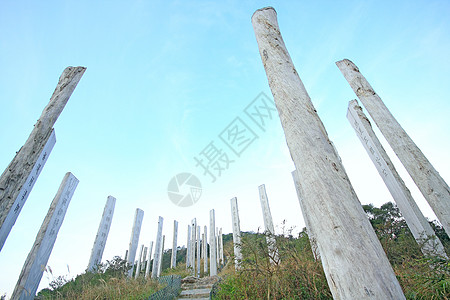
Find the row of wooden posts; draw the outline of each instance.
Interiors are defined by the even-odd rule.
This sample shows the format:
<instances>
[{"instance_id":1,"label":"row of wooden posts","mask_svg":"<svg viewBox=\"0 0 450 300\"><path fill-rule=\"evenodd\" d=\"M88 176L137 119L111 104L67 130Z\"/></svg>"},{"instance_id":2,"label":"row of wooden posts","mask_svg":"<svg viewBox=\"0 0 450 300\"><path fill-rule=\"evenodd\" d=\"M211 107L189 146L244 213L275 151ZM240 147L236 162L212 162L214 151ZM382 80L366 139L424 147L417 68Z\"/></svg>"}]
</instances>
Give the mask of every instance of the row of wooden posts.
<instances>
[{"instance_id":1,"label":"row of wooden posts","mask_svg":"<svg viewBox=\"0 0 450 300\"><path fill-rule=\"evenodd\" d=\"M204 275L209 274L211 277L217 275L218 266L224 265L223 239L222 228L215 227L215 212L213 208L210 212L210 225L209 248L208 248L207 225L204 226L204 233L200 237L201 227L197 225L196 217L188 226L186 253L186 268L191 270L194 276L200 277L201 265L202 258L204 262ZM134 219L133 224L129 247L125 255L125 259L131 268L128 272L128 278L134 274L135 278L139 277L145 267L145 279L150 275L150 264L152 260L153 242L152 240L147 248L142 243L136 260L136 258L142 221L143 221L144 212L137 207ZM155 247L155 253L153 259L152 272L151 277L155 278L159 277L161 273L164 250L165 236L162 234L164 218L160 216L158 222ZM104 243L98 244L97 240L101 234L102 226L105 216L104 212L92 253L88 268L92 272L101 261L101 253L103 253ZM175 269L177 262L178 238L178 221L174 220L172 249L170 267ZM105 207L105 212L111 210L107 203ZM208 249L209 249L209 262L210 264L208 269Z\"/></svg>"},{"instance_id":2,"label":"row of wooden posts","mask_svg":"<svg viewBox=\"0 0 450 300\"><path fill-rule=\"evenodd\" d=\"M364 212L345 171L340 158L323 125L293 64L282 38L274 8L268 7L256 11L251 18L261 57L284 131L288 147L296 168L292 174L295 184L300 205L316 258L321 260L327 280L334 299L404 299L404 295L384 252ZM56 141L53 125L85 71L84 67L68 67L64 71L50 100L26 142L0 177L0 252ZM447 234L450 234L450 190L447 184L395 119L356 66L351 61L344 59L336 64L430 205ZM368 119L355 99L349 102L347 117L393 197L424 254L448 258L442 245L418 207L377 138ZM11 299L29 299L35 294L69 203L79 180L67 172L52 203L25 263ZM92 270L101 260L114 210L115 198L108 197L89 263L88 269ZM188 226L187 266L199 274L200 229L195 220ZM273 238L274 230L264 186L260 186L260 196L271 255L274 261L280 260ZM231 201L235 263L237 269L242 258L237 199L233 197ZM159 277L164 239L162 232L163 220L160 216L153 264L152 277ZM127 260L130 264L134 264L143 212L137 209ZM210 275L217 274L217 256L223 257L223 251L218 253L215 238L214 210L210 227ZM141 245L139 257L152 252L153 242L147 250ZM203 234L204 248L207 240L206 227ZM136 273L140 274L141 262L136 265ZM174 233L173 251L177 250ZM197 264L194 258L197 249ZM205 262L207 252L203 250ZM174 228L179 227L175 220ZM149 268L147 263L146 276Z\"/></svg>"},{"instance_id":3,"label":"row of wooden posts","mask_svg":"<svg viewBox=\"0 0 450 300\"><path fill-rule=\"evenodd\" d=\"M297 72L284 43L277 21L277 14L271 6L255 11L252 17L252 22L261 57L284 131L288 147L296 168L293 175L295 180L300 204L308 231L317 248L332 295L336 299L406 299L390 264L372 227L364 212L342 164L341 160L323 125ZM433 210L447 234L450 234L450 190L447 184L392 115L374 90L352 62L345 59L336 64L394 151ZM437 238L404 184L375 135L366 116L362 112L356 101L350 101L347 116L392 195L417 241L422 245L422 253L447 257L440 242Z\"/></svg>"}]
</instances>

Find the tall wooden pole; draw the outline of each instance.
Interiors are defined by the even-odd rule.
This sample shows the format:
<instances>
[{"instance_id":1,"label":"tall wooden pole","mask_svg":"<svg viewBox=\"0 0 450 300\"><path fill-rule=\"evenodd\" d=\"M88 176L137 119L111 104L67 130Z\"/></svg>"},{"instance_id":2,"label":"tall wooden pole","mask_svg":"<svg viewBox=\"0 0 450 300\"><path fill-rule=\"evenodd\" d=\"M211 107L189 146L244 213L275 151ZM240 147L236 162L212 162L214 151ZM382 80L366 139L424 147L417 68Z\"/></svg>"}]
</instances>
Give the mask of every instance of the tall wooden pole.
<instances>
[{"instance_id":1,"label":"tall wooden pole","mask_svg":"<svg viewBox=\"0 0 450 300\"><path fill-rule=\"evenodd\" d=\"M56 140L53 131L53 126L85 71L85 67L67 67L60 77L56 88L48 103L34 127L29 137L0 177L0 251L26 200L44 164L47 159ZM49 142L49 138L51 142L44 151L44 146Z\"/></svg>"},{"instance_id":2,"label":"tall wooden pole","mask_svg":"<svg viewBox=\"0 0 450 300\"><path fill-rule=\"evenodd\" d=\"M133 271L135 260L139 239L142 224L144 213L144 211L138 208L137 208L135 212L135 213L132 230L130 239L128 255L128 265L132 266L128 273L128 277L131 277Z\"/></svg>"},{"instance_id":3,"label":"tall wooden pole","mask_svg":"<svg viewBox=\"0 0 450 300\"><path fill-rule=\"evenodd\" d=\"M2 248L9 234L9 233L26 201L46 162L56 142L56 138L54 130L52 130L51 134L48 138L28 177L25 183L20 190L17 197L12 206L15 209L10 209L3 222L3 224L0 228L0 252ZM0 192L1 195L1 189Z\"/></svg>"},{"instance_id":4,"label":"tall wooden pole","mask_svg":"<svg viewBox=\"0 0 450 300\"><path fill-rule=\"evenodd\" d=\"M215 226L215 212L213 208L211 211L210 209L210 261L210 276L216 276L217 274L217 266L216 251L216 247Z\"/></svg>"},{"instance_id":5,"label":"tall wooden pole","mask_svg":"<svg viewBox=\"0 0 450 300\"><path fill-rule=\"evenodd\" d=\"M219 243L219 247L220 251L219 252L220 264L223 265L224 265L224 260L223 243L223 237L222 228L220 228L219 231L219 237L218 235Z\"/></svg>"},{"instance_id":6,"label":"tall wooden pole","mask_svg":"<svg viewBox=\"0 0 450 300\"><path fill-rule=\"evenodd\" d=\"M143 263L143 256L144 248L144 244L142 244L139 251L137 263L135 275L135 279L137 279L139 276L141 269L141 267Z\"/></svg>"},{"instance_id":7,"label":"tall wooden pole","mask_svg":"<svg viewBox=\"0 0 450 300\"><path fill-rule=\"evenodd\" d=\"M171 263L171 268L175 268L176 266L177 247L178 226L178 223L175 219L174 221L174 225L173 240L172 248Z\"/></svg>"},{"instance_id":8,"label":"tall wooden pole","mask_svg":"<svg viewBox=\"0 0 450 300\"><path fill-rule=\"evenodd\" d=\"M354 63L347 59L336 62L338 67L384 136L427 201L441 223L448 235L450 235L450 190L448 185L405 131L390 112L381 99L376 93Z\"/></svg>"},{"instance_id":9,"label":"tall wooden pole","mask_svg":"<svg viewBox=\"0 0 450 300\"><path fill-rule=\"evenodd\" d=\"M11 297L12 300L21 300L34 299L38 287L54 245L60 228L63 222L69 203L79 182L77 178L71 173L66 173L60 186L51 204L47 214L38 233L34 244L24 264L17 283Z\"/></svg>"},{"instance_id":10,"label":"tall wooden pole","mask_svg":"<svg viewBox=\"0 0 450 300\"><path fill-rule=\"evenodd\" d=\"M198 278L200 277L201 261L201 248L200 231L200 226L197 226L197 237L196 239L197 243L196 247L197 255L197 274L196 274Z\"/></svg>"},{"instance_id":11,"label":"tall wooden pole","mask_svg":"<svg viewBox=\"0 0 450 300\"><path fill-rule=\"evenodd\" d=\"M151 277L153 278L157 278L158 277L159 267L160 262L162 258L161 257L162 247L163 249L162 240L163 220L163 219L160 215L159 218L158 223L157 236L155 246L155 251L152 268L152 273Z\"/></svg>"},{"instance_id":12,"label":"tall wooden pole","mask_svg":"<svg viewBox=\"0 0 450 300\"><path fill-rule=\"evenodd\" d=\"M241 239L240 224L238 207L237 198L235 197L230 200L231 204L232 225L233 233L234 254L235 264L235 268L237 271L240 267L241 262L243 258L242 256L241 249Z\"/></svg>"},{"instance_id":13,"label":"tall wooden pole","mask_svg":"<svg viewBox=\"0 0 450 300\"><path fill-rule=\"evenodd\" d=\"M300 183L298 179L297 170L295 170L291 172L295 186L300 206L305 224L305 225L310 243L312 252L315 260L320 260L320 256L317 244L317 241L313 232L313 228L311 226L311 221L309 220L309 216L303 203L301 192Z\"/></svg>"},{"instance_id":14,"label":"tall wooden pole","mask_svg":"<svg viewBox=\"0 0 450 300\"><path fill-rule=\"evenodd\" d=\"M272 216L270 210L270 208L266 192L265 185L263 184L258 187L259 190L260 200L265 228L266 240L268 245L269 255L271 259L271 263L278 263L279 259L278 255L278 251L276 245L275 234Z\"/></svg>"},{"instance_id":15,"label":"tall wooden pole","mask_svg":"<svg viewBox=\"0 0 450 300\"><path fill-rule=\"evenodd\" d=\"M149 248L149 252L147 262L145 274L145 278L148 278L150 270L151 256L152 258L153 244L155 242L151 241L150 244Z\"/></svg>"},{"instance_id":16,"label":"tall wooden pole","mask_svg":"<svg viewBox=\"0 0 450 300\"><path fill-rule=\"evenodd\" d=\"M94 271L99 263L101 263L103 253L106 243L110 228L114 212L116 198L112 197L113 196L108 196L106 204L103 212L102 217L97 233L91 253L89 263L87 269L89 272Z\"/></svg>"},{"instance_id":17,"label":"tall wooden pole","mask_svg":"<svg viewBox=\"0 0 450 300\"><path fill-rule=\"evenodd\" d=\"M208 241L207 234L207 227L205 224L204 229L204 238L203 243L204 261L204 272L205 276L207 275L208 271L208 244L207 239Z\"/></svg>"},{"instance_id":18,"label":"tall wooden pole","mask_svg":"<svg viewBox=\"0 0 450 300\"><path fill-rule=\"evenodd\" d=\"M160 261L158 265L158 268L157 277L160 277L162 269L163 260L164 252L165 236L164 234L162 237L162 241L160 257Z\"/></svg>"},{"instance_id":19,"label":"tall wooden pole","mask_svg":"<svg viewBox=\"0 0 450 300\"><path fill-rule=\"evenodd\" d=\"M197 225L196 218L194 218L191 222L191 241L190 260L193 274L191 275L195 276L196 262L195 258L196 248L196 231Z\"/></svg>"},{"instance_id":20,"label":"tall wooden pole","mask_svg":"<svg viewBox=\"0 0 450 300\"><path fill-rule=\"evenodd\" d=\"M425 255L438 256L447 258L443 245L436 236L432 228L420 210L413 198L410 192L397 172L389 157L374 132L369 121L355 99L349 102L347 118L354 129L367 152L369 156L386 185L403 216L416 241L420 246L422 251Z\"/></svg>"},{"instance_id":21,"label":"tall wooden pole","mask_svg":"<svg viewBox=\"0 0 450 300\"><path fill-rule=\"evenodd\" d=\"M317 238L325 274L332 293L335 299L405 299L401 288L377 237L349 181L339 156L331 142L321 121L294 66L285 46L278 26L276 11L272 8L265 8L256 11L252 18L252 22L259 48L260 53L285 134L288 147L297 170L301 186L301 191L307 211L311 216L310 220Z\"/></svg>"},{"instance_id":22,"label":"tall wooden pole","mask_svg":"<svg viewBox=\"0 0 450 300\"><path fill-rule=\"evenodd\" d=\"M144 277L145 275L145 268L147 264L147 257L148 247L144 247L144 251L142 257L141 268L141 272L143 271L144 273Z\"/></svg>"},{"instance_id":23,"label":"tall wooden pole","mask_svg":"<svg viewBox=\"0 0 450 300\"><path fill-rule=\"evenodd\" d=\"M191 225L188 225L187 240L186 257L186 269L188 269L191 265L191 260L190 262L191 256Z\"/></svg>"}]
</instances>

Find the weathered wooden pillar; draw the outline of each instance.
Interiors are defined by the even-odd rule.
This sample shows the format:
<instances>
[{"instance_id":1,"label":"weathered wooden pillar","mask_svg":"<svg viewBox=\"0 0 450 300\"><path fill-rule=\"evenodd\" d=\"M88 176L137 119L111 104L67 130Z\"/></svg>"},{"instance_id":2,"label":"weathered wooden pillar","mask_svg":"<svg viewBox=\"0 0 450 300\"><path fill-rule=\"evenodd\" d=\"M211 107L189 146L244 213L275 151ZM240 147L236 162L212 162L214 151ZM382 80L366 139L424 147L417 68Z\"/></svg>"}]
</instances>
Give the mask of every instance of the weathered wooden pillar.
<instances>
[{"instance_id":1,"label":"weathered wooden pillar","mask_svg":"<svg viewBox=\"0 0 450 300\"><path fill-rule=\"evenodd\" d=\"M307 209L317 239L325 274L332 293L335 299L405 299L401 288L377 237L357 198L338 155L329 138L285 47L277 22L276 11L272 8L265 8L256 11L252 17L252 22L259 48L260 53L285 134L290 153L298 172L304 203Z\"/></svg>"},{"instance_id":2,"label":"weathered wooden pillar","mask_svg":"<svg viewBox=\"0 0 450 300\"><path fill-rule=\"evenodd\" d=\"M266 239L268 246L269 254L272 263L278 263L279 259L278 252L276 244L274 227L267 196L265 187L264 183L257 188L259 189L260 201L262 209L265 228Z\"/></svg>"},{"instance_id":3,"label":"weathered wooden pillar","mask_svg":"<svg viewBox=\"0 0 450 300\"><path fill-rule=\"evenodd\" d=\"M195 276L196 263L195 259L196 247L196 231L197 225L196 218L194 218L191 222L191 243L190 258L192 270L192 275Z\"/></svg>"},{"instance_id":4,"label":"weathered wooden pillar","mask_svg":"<svg viewBox=\"0 0 450 300\"><path fill-rule=\"evenodd\" d=\"M386 185L403 216L415 239L421 247L422 252L426 255L438 256L447 258L443 245L437 237L427 220L423 215L413 198L410 192L397 172L389 157L374 132L369 121L355 99L349 102L347 118L357 134L357 135Z\"/></svg>"},{"instance_id":5,"label":"weathered wooden pillar","mask_svg":"<svg viewBox=\"0 0 450 300\"><path fill-rule=\"evenodd\" d=\"M165 235L163 235L162 240L161 252L160 257L160 262L158 266L157 278L158 276L159 278L162 270L163 261L164 251Z\"/></svg>"},{"instance_id":6,"label":"weathered wooden pillar","mask_svg":"<svg viewBox=\"0 0 450 300\"><path fill-rule=\"evenodd\" d=\"M187 240L186 257L186 269L190 267L191 265L191 260L190 262L191 256L191 225L188 225Z\"/></svg>"},{"instance_id":7,"label":"weathered wooden pillar","mask_svg":"<svg viewBox=\"0 0 450 300\"><path fill-rule=\"evenodd\" d=\"M335 62L344 76L392 148L431 207L447 233L450 235L450 191L449 187L425 156L390 112L379 96L378 96L354 63L347 59Z\"/></svg>"},{"instance_id":8,"label":"weathered wooden pillar","mask_svg":"<svg viewBox=\"0 0 450 300\"><path fill-rule=\"evenodd\" d=\"M56 141L53 129L53 126L64 108L70 97L85 71L85 67L67 67L63 72L59 79L57 86L47 105L44 109L27 140L16 154L12 161L5 170L0 177L0 252L5 242L7 237L30 193Z\"/></svg>"},{"instance_id":9,"label":"weathered wooden pillar","mask_svg":"<svg viewBox=\"0 0 450 300\"><path fill-rule=\"evenodd\" d=\"M211 211L210 209L210 261L210 276L216 276L217 274L217 266L216 251L216 247L215 226L215 212L213 208Z\"/></svg>"},{"instance_id":10,"label":"weathered wooden pillar","mask_svg":"<svg viewBox=\"0 0 450 300\"><path fill-rule=\"evenodd\" d=\"M11 298L13 300L22 299L20 300L33 299L38 287L54 245L60 228L63 222L69 203L79 182L77 178L71 173L66 173L58 190L51 204L47 214L36 237L35 242L24 264Z\"/></svg>"},{"instance_id":11,"label":"weathered wooden pillar","mask_svg":"<svg viewBox=\"0 0 450 300\"><path fill-rule=\"evenodd\" d=\"M205 239L205 235L206 234L202 233L201 244L201 259L204 259L205 255L204 247L205 241L204 243Z\"/></svg>"},{"instance_id":12,"label":"weathered wooden pillar","mask_svg":"<svg viewBox=\"0 0 450 300\"><path fill-rule=\"evenodd\" d=\"M219 231L219 238L218 236L219 242L219 246L220 252L219 250L220 264L223 265L224 265L224 260L223 243L223 237L222 228L220 228Z\"/></svg>"},{"instance_id":13,"label":"weathered wooden pillar","mask_svg":"<svg viewBox=\"0 0 450 300\"><path fill-rule=\"evenodd\" d=\"M113 196L108 196L107 200L102 216L92 250L88 266L87 271L91 272L97 269L97 264L101 263L102 257L108 236L113 216L115 206L116 198L112 197Z\"/></svg>"},{"instance_id":14,"label":"weathered wooden pillar","mask_svg":"<svg viewBox=\"0 0 450 300\"><path fill-rule=\"evenodd\" d=\"M216 229L216 235L215 233L216 239L216 256L217 266L220 266L220 254L219 237L219 230L217 226Z\"/></svg>"},{"instance_id":15,"label":"weathered wooden pillar","mask_svg":"<svg viewBox=\"0 0 450 300\"><path fill-rule=\"evenodd\" d=\"M176 268L176 264L177 246L177 237L178 227L178 223L175 219L174 221L174 225L173 240L172 248L171 263L171 268Z\"/></svg>"},{"instance_id":16,"label":"weathered wooden pillar","mask_svg":"<svg viewBox=\"0 0 450 300\"><path fill-rule=\"evenodd\" d=\"M204 261L204 272L205 276L207 276L208 270L208 252L207 231L207 227L205 224L204 229L204 238L203 243Z\"/></svg>"},{"instance_id":17,"label":"weathered wooden pillar","mask_svg":"<svg viewBox=\"0 0 450 300\"><path fill-rule=\"evenodd\" d=\"M160 265L162 248L163 247L162 242L163 219L160 215L159 217L157 235L155 246L155 252L153 260L152 270L152 274L151 277L154 278L158 277L159 263Z\"/></svg>"},{"instance_id":18,"label":"weathered wooden pillar","mask_svg":"<svg viewBox=\"0 0 450 300\"><path fill-rule=\"evenodd\" d=\"M143 271L145 276L145 270L147 263L147 257L148 247L144 247L144 251L142 257L141 268L141 272Z\"/></svg>"},{"instance_id":19,"label":"weathered wooden pillar","mask_svg":"<svg viewBox=\"0 0 450 300\"><path fill-rule=\"evenodd\" d=\"M130 240L128 254L128 264L132 266L128 273L128 277L131 277L133 271L135 260L139 239L144 213L144 211L138 208L137 208L135 212L135 213L132 230Z\"/></svg>"},{"instance_id":20,"label":"weathered wooden pillar","mask_svg":"<svg viewBox=\"0 0 450 300\"><path fill-rule=\"evenodd\" d=\"M139 276L141 268L141 265L143 262L142 256L143 257L144 244L142 244L140 248L137 263L135 275L135 279L137 279Z\"/></svg>"},{"instance_id":21,"label":"weathered wooden pillar","mask_svg":"<svg viewBox=\"0 0 450 300\"><path fill-rule=\"evenodd\" d=\"M128 251L127 249L125 253L124 260L128 261L127 260L128 256Z\"/></svg>"},{"instance_id":22,"label":"weathered wooden pillar","mask_svg":"<svg viewBox=\"0 0 450 300\"><path fill-rule=\"evenodd\" d=\"M153 241L151 241L150 244L149 248L149 252L147 262L145 274L145 278L149 278L148 277L150 270L151 259L152 255L153 245Z\"/></svg>"},{"instance_id":23,"label":"weathered wooden pillar","mask_svg":"<svg viewBox=\"0 0 450 300\"><path fill-rule=\"evenodd\" d=\"M4 219L1 219L3 215L1 211L0 212L0 222L2 222L0 226L0 252L17 218L27 199L51 152L56 142L55 132L52 129L50 136L48 136L42 149L34 164L34 165L15 199L10 208ZM3 208L3 203L9 202L7 198L4 202L0 199L0 210ZM0 198L2 194L1 186L0 187Z\"/></svg>"},{"instance_id":24,"label":"weathered wooden pillar","mask_svg":"<svg viewBox=\"0 0 450 300\"><path fill-rule=\"evenodd\" d=\"M197 226L197 260L197 276L199 279L200 275L201 262L200 251L201 242L200 239L200 226Z\"/></svg>"},{"instance_id":25,"label":"weathered wooden pillar","mask_svg":"<svg viewBox=\"0 0 450 300\"><path fill-rule=\"evenodd\" d=\"M317 241L313 232L313 228L311 226L311 222L310 222L308 213L306 212L306 208L304 204L303 204L301 192L300 183L298 179L297 171L295 170L291 172L295 186L300 206L305 224L305 225L310 243L312 252L315 260L320 260L320 256L317 244Z\"/></svg>"},{"instance_id":26,"label":"weathered wooden pillar","mask_svg":"<svg viewBox=\"0 0 450 300\"><path fill-rule=\"evenodd\" d=\"M232 220L233 238L234 250L235 268L237 271L240 267L240 266L243 256L242 258L241 247L241 239L240 224L238 208L237 199L236 197L235 197L231 199L231 210Z\"/></svg>"}]
</instances>

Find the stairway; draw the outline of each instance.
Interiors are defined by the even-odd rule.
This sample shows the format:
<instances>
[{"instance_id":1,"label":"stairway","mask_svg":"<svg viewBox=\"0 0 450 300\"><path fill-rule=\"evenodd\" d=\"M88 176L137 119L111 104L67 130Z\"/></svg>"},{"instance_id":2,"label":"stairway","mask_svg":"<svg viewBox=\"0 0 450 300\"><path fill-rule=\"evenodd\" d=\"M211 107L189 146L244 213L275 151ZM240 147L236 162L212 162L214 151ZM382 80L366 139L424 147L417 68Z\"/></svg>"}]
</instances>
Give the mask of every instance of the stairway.
<instances>
[{"instance_id":1,"label":"stairway","mask_svg":"<svg viewBox=\"0 0 450 300\"><path fill-rule=\"evenodd\" d=\"M204 300L208 300L210 296L210 292L213 284L219 280L218 276L198 278L191 276L189 276L182 279L181 292L178 299Z\"/></svg>"}]
</instances>

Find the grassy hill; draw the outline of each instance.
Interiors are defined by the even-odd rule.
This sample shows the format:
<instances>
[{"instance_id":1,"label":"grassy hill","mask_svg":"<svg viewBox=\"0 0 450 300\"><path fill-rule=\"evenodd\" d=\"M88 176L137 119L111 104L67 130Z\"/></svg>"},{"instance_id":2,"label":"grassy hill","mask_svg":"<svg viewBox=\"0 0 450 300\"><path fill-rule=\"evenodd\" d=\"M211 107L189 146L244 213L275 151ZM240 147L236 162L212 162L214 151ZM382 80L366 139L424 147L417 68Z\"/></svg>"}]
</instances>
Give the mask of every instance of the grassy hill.
<instances>
[{"instance_id":1,"label":"grassy hill","mask_svg":"<svg viewBox=\"0 0 450 300\"><path fill-rule=\"evenodd\" d=\"M227 258L227 265L218 273L222 279L215 295L215 299L332 299L321 263L314 257L306 229L294 237L292 230L284 229L282 235L274 236L278 250L279 258L275 263L269 252L265 233L243 232L241 245L243 256L240 270L235 272L232 233L223 235L224 253ZM366 204L364 208L395 272L407 299L450 299L450 267L449 260L424 256L397 208L393 203L387 203L379 208ZM98 274L85 273L69 281L62 277L55 278L49 289L42 290L38 295L38 299L144 299L162 287L154 281L146 280L142 275L137 279L128 279L125 275L128 269L124 260L117 257L100 266ZM191 274L185 267L186 248L177 248L177 269L170 269L171 249L165 251L163 256L162 275L178 274L184 277ZM439 224L432 222L433 228L444 245L446 252L450 254L450 239Z\"/></svg>"}]
</instances>

